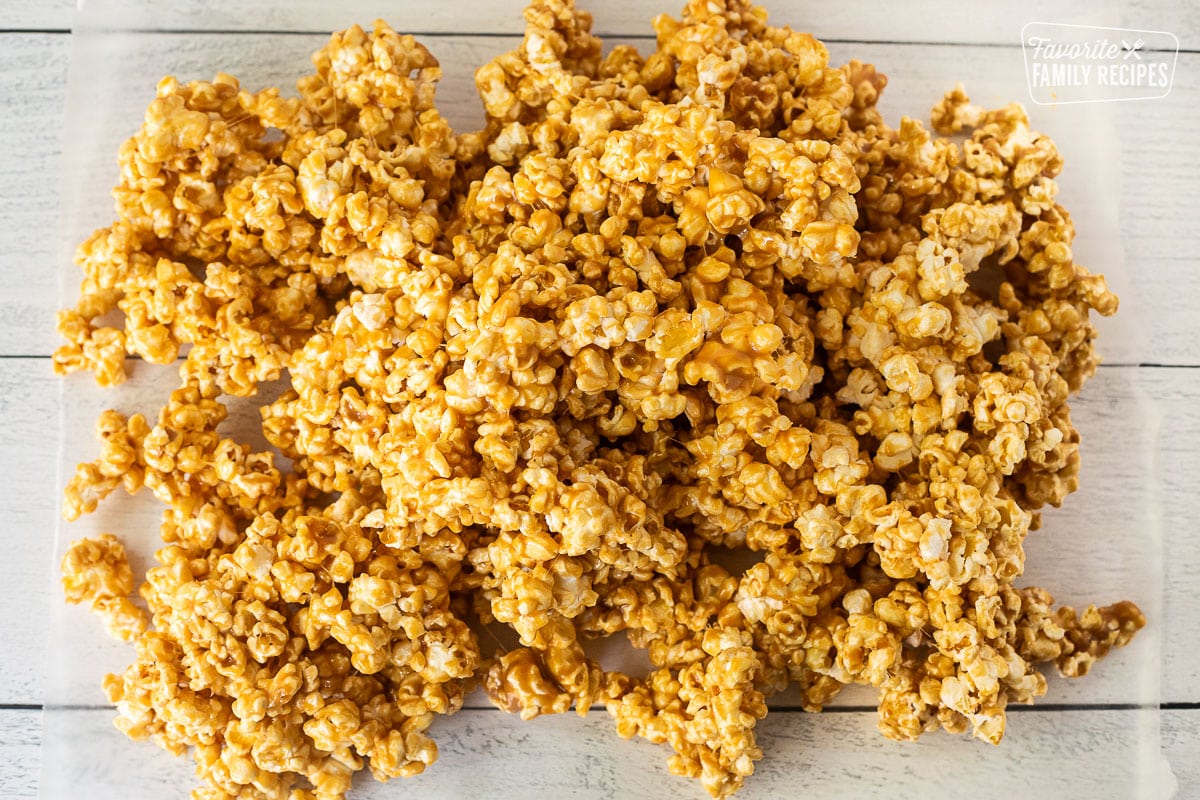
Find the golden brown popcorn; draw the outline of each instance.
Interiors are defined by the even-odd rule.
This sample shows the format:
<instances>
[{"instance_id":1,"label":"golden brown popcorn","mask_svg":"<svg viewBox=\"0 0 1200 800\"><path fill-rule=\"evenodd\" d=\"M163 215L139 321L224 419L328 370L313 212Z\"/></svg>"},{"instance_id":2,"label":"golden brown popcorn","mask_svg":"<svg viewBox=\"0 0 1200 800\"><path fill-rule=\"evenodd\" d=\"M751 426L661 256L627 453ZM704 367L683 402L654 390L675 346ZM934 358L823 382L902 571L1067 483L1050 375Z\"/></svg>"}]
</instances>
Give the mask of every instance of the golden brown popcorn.
<instances>
[{"instance_id":1,"label":"golden brown popcorn","mask_svg":"<svg viewBox=\"0 0 1200 800\"><path fill-rule=\"evenodd\" d=\"M125 549L119 540L111 534L104 534L96 539L81 539L72 544L65 554L61 565L64 593L68 602L75 604L86 603L101 616L110 635L126 641L134 640L147 629L146 613L130 600L134 587L132 570L128 562Z\"/></svg>"},{"instance_id":2,"label":"golden brown popcorn","mask_svg":"<svg viewBox=\"0 0 1200 800\"><path fill-rule=\"evenodd\" d=\"M522 44L476 71L486 126L456 134L433 103L439 65L424 46L382 24L334 33L291 100L273 87L250 93L228 74L206 82L161 81L141 129L121 149L116 221L80 246L81 299L59 316L58 370L91 369L102 386L124 380L127 356L180 366L180 382L153 420L106 411L96 426L102 450L68 482L63 514L74 520L119 487L149 490L164 503L160 549L140 588L150 619L130 599L134 575L112 536L74 544L63 563L68 600L89 603L136 649L132 665L104 683L125 733L195 757L203 798L341 798L364 767L380 780L419 773L438 757L427 729L479 683L498 707L526 718L604 703L619 733L671 746L670 768L721 798L738 790L763 754L754 730L770 695L796 685L804 708L817 712L850 683L878 687L881 732L905 740L937 728L999 742L1008 702L1031 702L1047 690L1040 662L1076 677L1145 624L1134 604L1056 610L1044 589L1016 586L1041 506L1060 503L1078 486L1079 442L1067 402L1097 366L1089 313L1113 314L1118 300L1073 258L1071 217L1054 202L1062 157L1019 108L981 109L957 86L932 111L933 134L911 117L889 127L875 106L888 80L867 63L834 66L815 37L773 25L748 0L691 0L680 19L658 16L653 54L618 46L604 57L588 16L567 0L533 0ZM607 671L586 654L588 640L619 635L648 654L646 677ZM228 398L259 395L264 448L227 435ZM519 645L485 658L477 623L509 626ZM727 549L749 566L737 573L722 565Z\"/></svg>"}]
</instances>

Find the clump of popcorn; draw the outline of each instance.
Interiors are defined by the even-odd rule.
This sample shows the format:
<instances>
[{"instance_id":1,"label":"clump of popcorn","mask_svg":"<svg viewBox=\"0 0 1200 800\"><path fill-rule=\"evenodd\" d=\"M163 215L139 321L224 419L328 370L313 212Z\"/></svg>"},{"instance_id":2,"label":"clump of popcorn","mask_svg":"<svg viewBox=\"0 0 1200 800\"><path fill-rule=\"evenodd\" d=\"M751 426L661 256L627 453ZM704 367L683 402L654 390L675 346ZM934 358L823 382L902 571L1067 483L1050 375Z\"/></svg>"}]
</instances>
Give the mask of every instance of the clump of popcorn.
<instances>
[{"instance_id":1,"label":"clump of popcorn","mask_svg":"<svg viewBox=\"0 0 1200 800\"><path fill-rule=\"evenodd\" d=\"M890 128L874 107L887 79L858 60L835 68L815 37L767 25L765 12L741 0L691 1L680 19L656 18L657 49L645 58L627 46L603 56L587 15L565 0L535 0L522 45L476 72L487 123L481 132L454 133L432 103L439 65L423 46L383 25L334 34L292 100L270 88L251 94L228 75L186 85L164 78L140 131L121 150L116 222L79 248L85 276L79 305L60 314L59 370L90 369L105 386L125 379L125 356L180 363L180 383L154 421L107 411L97 425L103 452L70 480L63 511L73 520L117 488L148 489L165 504L161 548L133 603L134 576L115 537L76 543L62 563L68 599L95 607L116 635L136 643L135 663L105 683L125 733L196 757L202 798L342 798L360 768L380 779L419 773L438 755L426 729L480 683L498 707L526 718L604 704L621 734L671 746L670 770L697 779L716 798L736 792L763 753L754 733L770 695L796 685L806 709L818 711L850 683L878 687L881 732L901 740L938 728L999 742L1008 702L1031 702L1047 690L1040 662L1077 676L1145 624L1134 604L1056 610L1044 589L1020 587L1026 535L1078 485L1078 441L1067 402L1096 367L1089 312L1115 313L1117 298L1073 259L1071 218L1054 201L1061 156L1016 105L990 112L955 87L932 112L939 139L912 118ZM229 402L283 377L286 391L261 407L265 451L219 433ZM651 660L644 678L604 669L587 655L586 642L621 633ZM480 624L509 625L519 644L489 658L479 643ZM721 564L724 550L749 552L754 563L739 575Z\"/></svg>"}]
</instances>

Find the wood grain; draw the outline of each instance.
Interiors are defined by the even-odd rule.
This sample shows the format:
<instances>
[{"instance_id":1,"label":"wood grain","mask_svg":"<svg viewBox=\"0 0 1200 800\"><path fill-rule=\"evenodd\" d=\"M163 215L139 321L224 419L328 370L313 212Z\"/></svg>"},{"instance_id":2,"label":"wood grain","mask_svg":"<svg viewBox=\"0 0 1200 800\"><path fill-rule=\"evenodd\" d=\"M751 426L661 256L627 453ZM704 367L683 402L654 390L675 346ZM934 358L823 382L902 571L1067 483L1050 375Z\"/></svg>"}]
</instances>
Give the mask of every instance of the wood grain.
<instances>
[{"instance_id":1,"label":"wood grain","mask_svg":"<svg viewBox=\"0 0 1200 800\"><path fill-rule=\"evenodd\" d=\"M870 714L830 714L820 717L799 717L773 729L767 758L751 781L770 780L771 772L783 771L782 764L799 764L800 775L787 776L792 784L779 787L780 796L794 796L796 783L805 783L816 761L811 747L800 753L783 752L788 725L816 727L820 743L841 739L849 728L858 735L848 745L864 744L854 755L863 763L873 748L884 747L903 755L903 748L869 736ZM38 780L42 759L42 710L0 709L0 796L12 800L31 800L38 797ZM498 737L468 720L467 713L475 713L482 722L489 718L481 716L492 712L481 711L460 713L463 735L450 739L444 735L439 738L442 758L421 781L440 773L469 772L463 762L470 752L496 759L495 763L477 763L478 770L487 780L503 767L513 749L535 746L546 722L515 729L522 737ZM1161 712L1162 752L1178 786L1173 800L1198 800L1200 796L1200 712L1193 710L1168 710ZM109 710L82 712L76 717L84 732L135 752L152 763L135 779L144 786L157 777L179 774L181 781L189 780L184 761L172 759L147 744L122 741L111 727ZM1041 737L1039 729L1050 728L1055 737L1080 735L1081 729L1088 738L1101 736L1112 725L1114 712L1076 712L1074 719L1062 720L1049 713L1022 713L1001 749L1022 748L1014 740L1019 736ZM633 772L662 773L661 752L643 743L621 743L622 764L599 765L594 758L580 782L584 789L602 790L613 786L619 769ZM1122 800L1128 797L1087 779L1085 771L1076 772L1069 762L1061 766L1073 777L1080 774L1085 780L1062 797ZM402 782L389 785L386 797L396 799L419 794ZM537 765L531 774L569 772L569 764L553 769L548 759ZM678 782L670 788L673 796L687 797L687 786ZM532 778L512 796L529 798ZM606 720L596 713L586 721L600 727ZM912 796L935 798L940 796L924 788ZM1156 800L1166 798L1170 779L1161 775L1164 791ZM583 727L576 720L563 721L569 729ZM815 794L806 787L806 796L824 796ZM159 793L129 797L165 796ZM857 771L852 767L843 768L847 773ZM890 797L905 796L891 791ZM546 743L553 748L557 743L553 740Z\"/></svg>"},{"instance_id":2,"label":"wood grain","mask_svg":"<svg viewBox=\"0 0 1200 800\"><path fill-rule=\"evenodd\" d=\"M0 796L10 800L30 800L37 797L38 780L41 763L41 725L42 713L40 709L0 709Z\"/></svg>"},{"instance_id":3,"label":"wood grain","mask_svg":"<svg viewBox=\"0 0 1200 800\"><path fill-rule=\"evenodd\" d=\"M70 252L58 244L61 149L64 134L63 115L67 69L67 36L48 34L0 34L0 152L6 156L0 162L0 219L5 220L0 230L0 354L46 355L58 345L54 327L60 256Z\"/></svg>"},{"instance_id":4,"label":"wood grain","mask_svg":"<svg viewBox=\"0 0 1200 800\"><path fill-rule=\"evenodd\" d=\"M0 6L0 31L7 30L39 31L46 30L65 30L71 27L75 9L74 0L9 0Z\"/></svg>"},{"instance_id":5,"label":"wood grain","mask_svg":"<svg viewBox=\"0 0 1200 800\"><path fill-rule=\"evenodd\" d=\"M0 547L0 584L10 596L19 598L19 613L8 613L0 624L0 703L41 703L51 600L51 569L58 501L56 486L57 425L60 381L52 374L48 359L0 359L0 420L4 420L0 438L0 521Z\"/></svg>"},{"instance_id":6,"label":"wood grain","mask_svg":"<svg viewBox=\"0 0 1200 800\"><path fill-rule=\"evenodd\" d=\"M1180 369L1166 371L1142 369L1137 374L1161 410L1162 425L1159 436L1159 490L1162 512L1164 607L1164 700L1200 703L1200 638L1197 634L1197 622L1200 618L1200 538L1197 534L1197 478L1200 474L1200 370ZM1135 541L1144 537L1143 529L1135 525L1128 530L1127 536Z\"/></svg>"},{"instance_id":7,"label":"wood grain","mask_svg":"<svg viewBox=\"0 0 1200 800\"><path fill-rule=\"evenodd\" d=\"M1175 776L1179 789L1173 800L1200 800L1200 708L1186 710L1166 710L1162 712L1162 721L1161 725L1163 741L1162 749Z\"/></svg>"}]
</instances>

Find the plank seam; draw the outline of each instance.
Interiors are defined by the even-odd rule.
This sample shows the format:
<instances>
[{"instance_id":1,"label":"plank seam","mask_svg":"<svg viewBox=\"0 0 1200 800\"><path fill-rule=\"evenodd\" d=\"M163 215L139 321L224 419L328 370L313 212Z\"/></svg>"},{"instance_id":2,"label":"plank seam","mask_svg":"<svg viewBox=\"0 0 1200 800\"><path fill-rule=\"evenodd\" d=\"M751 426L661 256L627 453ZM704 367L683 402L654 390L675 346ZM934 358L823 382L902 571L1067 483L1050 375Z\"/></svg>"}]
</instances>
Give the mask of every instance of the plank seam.
<instances>
[{"instance_id":1,"label":"plank seam","mask_svg":"<svg viewBox=\"0 0 1200 800\"><path fill-rule=\"evenodd\" d=\"M1137 368L1180 370L1200 369L1200 364L1175 364L1148 362L1104 362L1098 365L1098 369ZM53 356L40 354L0 354L0 360L6 359L15 360L50 360ZM141 361L140 357L131 355L125 357L132 361ZM185 360L186 356L181 356L176 360L177 364Z\"/></svg>"},{"instance_id":2,"label":"plank seam","mask_svg":"<svg viewBox=\"0 0 1200 800\"><path fill-rule=\"evenodd\" d=\"M1158 704L1136 703L1055 704L1047 703L1031 705L1011 705L1006 708L1007 712L1026 713L1045 713L1109 711L1132 711L1157 709L1161 711L1200 710L1200 702L1166 702ZM77 704L55 705L31 704L0 704L0 711L52 711L56 712L85 711L116 711L115 706L103 704ZM877 706L827 706L820 714L872 713L877 711ZM808 713L800 706L769 706L768 713ZM503 713L498 709L487 707L466 707L461 711L485 711L491 713ZM591 712L603 712L606 708L600 704L589 707Z\"/></svg>"},{"instance_id":3,"label":"plank seam","mask_svg":"<svg viewBox=\"0 0 1200 800\"><path fill-rule=\"evenodd\" d=\"M90 28L87 33L111 33L157 35L236 35L325 36L331 32L326 30L242 29L128 28ZM853 44L925 47L980 47L1017 49L1021 47L1020 42L978 42L907 40L872 40L833 38L821 38L826 44ZM522 38L524 33L518 31L508 32L404 31L398 32L420 37L435 38ZM2 28L0 35L69 35L74 31L64 28ZM654 34L634 34L606 31L593 32L597 37L652 41L656 39ZM1200 48L1179 48L1176 52L1180 54L1199 54ZM1162 48L1143 48L1142 52L1150 53L1173 52Z\"/></svg>"}]
</instances>

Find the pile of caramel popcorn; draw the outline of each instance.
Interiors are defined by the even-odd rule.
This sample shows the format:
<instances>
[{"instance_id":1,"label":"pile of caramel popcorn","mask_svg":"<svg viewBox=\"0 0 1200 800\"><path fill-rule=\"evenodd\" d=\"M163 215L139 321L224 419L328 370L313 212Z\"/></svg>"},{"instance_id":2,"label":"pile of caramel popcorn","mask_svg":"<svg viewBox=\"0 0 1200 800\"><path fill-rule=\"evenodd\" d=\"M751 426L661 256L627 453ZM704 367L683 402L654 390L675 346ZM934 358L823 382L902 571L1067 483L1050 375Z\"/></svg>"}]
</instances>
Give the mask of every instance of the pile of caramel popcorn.
<instances>
[{"instance_id":1,"label":"pile of caramel popcorn","mask_svg":"<svg viewBox=\"0 0 1200 800\"><path fill-rule=\"evenodd\" d=\"M602 47L570 0L533 0L522 45L475 73L487 126L456 134L433 103L439 64L422 45L382 24L335 33L291 98L272 88L250 93L228 74L203 83L163 79L139 132L121 147L116 221L81 245L82 297L60 317L59 371L91 370L103 386L124 381L126 356L179 365L180 383L154 421L109 411L99 419L100 457L79 467L66 492L65 516L86 514L116 488L147 489L165 504L161 548L138 593L121 543L111 536L75 543L63 563L68 600L89 603L137 653L132 666L104 682L123 732L195 756L202 785L193 799L340 800L364 766L379 780L419 773L438 757L427 728L479 685L498 707L525 718L604 705L621 735L669 745L671 772L698 779L715 798L736 792L763 754L754 732L771 695L792 690L815 712L851 683L878 687L880 731L897 740L940 728L999 742L1008 702L1029 703L1047 690L1039 663L1076 677L1145 624L1132 602L1075 612L1039 588L1019 588L1026 534L1077 486L1079 441L1067 403L1097 365L1088 313L1113 314L1118 299L1072 258L1073 223L1055 199L1061 156L1017 105L985 111L955 88L932 111L933 134L912 118L890 128L875 107L887 79L858 60L834 67L817 38L774 26L746 0L691 0L681 19L657 17L655 52ZM261 409L265 450L222 434L229 398L253 397L270 381L287 388ZM589 642L618 634L648 654L647 675L611 671L589 655ZM487 626L506 625L520 642L490 653ZM734 570L729 551L753 564Z\"/></svg>"}]
</instances>

